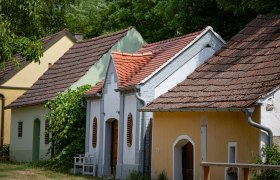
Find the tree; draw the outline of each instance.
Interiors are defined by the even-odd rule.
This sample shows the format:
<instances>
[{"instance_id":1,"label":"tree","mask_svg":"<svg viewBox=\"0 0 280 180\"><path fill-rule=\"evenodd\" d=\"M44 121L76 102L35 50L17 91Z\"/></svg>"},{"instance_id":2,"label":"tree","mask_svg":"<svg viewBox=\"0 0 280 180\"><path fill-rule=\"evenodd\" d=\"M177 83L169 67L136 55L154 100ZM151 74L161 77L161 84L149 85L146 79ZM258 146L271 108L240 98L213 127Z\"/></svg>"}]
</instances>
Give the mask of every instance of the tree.
<instances>
[{"instance_id":1,"label":"tree","mask_svg":"<svg viewBox=\"0 0 280 180\"><path fill-rule=\"evenodd\" d=\"M18 61L14 56L16 54L20 54L28 61L33 61L38 62L40 57L42 56L42 43L38 41L33 41L28 38L20 36L18 36L11 31L11 24L9 21L3 20L3 18L0 14L0 64L0 68L5 68L7 62L10 61L14 62L18 67L20 65Z\"/></svg>"},{"instance_id":2,"label":"tree","mask_svg":"<svg viewBox=\"0 0 280 180\"><path fill-rule=\"evenodd\" d=\"M276 144L272 144L274 145L270 148L269 146L266 146L262 148L262 152L263 152L261 157L257 156L256 161L257 164L263 164L276 165L280 165L280 153L279 146L276 145ZM257 180L265 180L280 179L280 172L276 170L272 170L262 169L264 170L257 171L253 171L253 178ZM263 157L265 160L265 162L262 161Z\"/></svg>"},{"instance_id":3,"label":"tree","mask_svg":"<svg viewBox=\"0 0 280 180\"><path fill-rule=\"evenodd\" d=\"M68 89L66 92L58 94L55 98L51 99L46 105L49 109L47 116L48 121L49 119L49 127L48 132L52 133L52 137L50 139L51 145L49 149L49 153L54 149L54 153L50 161L50 165L54 168L68 167L72 163L74 155L78 153L84 153L85 134L85 130L86 122L85 124L86 114L86 108L81 105L81 96L84 92L90 88L90 85L85 85L80 87L75 90Z\"/></svg>"},{"instance_id":4,"label":"tree","mask_svg":"<svg viewBox=\"0 0 280 180\"><path fill-rule=\"evenodd\" d=\"M0 47L0 66L4 67L8 61L12 61L19 66L20 65L16 58L13 56L18 53L22 56L28 61L32 61L39 62L39 60L42 55L42 49L43 51L42 43L38 40L45 36L58 31L66 27L65 20L66 7L76 2L76 0L50 0L46 1L42 0L0 0L0 38L1 42Z\"/></svg>"}]
</instances>

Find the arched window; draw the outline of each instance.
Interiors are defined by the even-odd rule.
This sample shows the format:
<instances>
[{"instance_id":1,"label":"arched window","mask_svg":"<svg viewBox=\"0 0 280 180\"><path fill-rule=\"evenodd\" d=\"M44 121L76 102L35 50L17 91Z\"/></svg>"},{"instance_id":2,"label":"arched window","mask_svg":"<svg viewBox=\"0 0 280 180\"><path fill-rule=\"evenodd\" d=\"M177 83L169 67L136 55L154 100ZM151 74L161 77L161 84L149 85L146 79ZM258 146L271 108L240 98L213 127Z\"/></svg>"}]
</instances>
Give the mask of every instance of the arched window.
<instances>
[{"instance_id":1,"label":"arched window","mask_svg":"<svg viewBox=\"0 0 280 180\"><path fill-rule=\"evenodd\" d=\"M127 123L127 146L130 147L131 147L132 143L132 136L133 122L132 114L130 113L128 114Z\"/></svg>"},{"instance_id":2,"label":"arched window","mask_svg":"<svg viewBox=\"0 0 280 180\"><path fill-rule=\"evenodd\" d=\"M96 148L97 142L97 119L95 116L93 120L92 131L92 147L95 148Z\"/></svg>"}]
</instances>

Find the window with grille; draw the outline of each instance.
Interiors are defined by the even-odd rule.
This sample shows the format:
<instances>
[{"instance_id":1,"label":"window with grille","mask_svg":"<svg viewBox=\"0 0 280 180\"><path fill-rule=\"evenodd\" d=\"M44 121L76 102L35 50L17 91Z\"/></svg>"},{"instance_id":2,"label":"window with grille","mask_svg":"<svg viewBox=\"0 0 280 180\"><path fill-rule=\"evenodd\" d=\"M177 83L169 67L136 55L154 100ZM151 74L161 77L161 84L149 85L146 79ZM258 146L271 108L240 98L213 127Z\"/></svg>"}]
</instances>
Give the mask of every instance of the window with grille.
<instances>
[{"instance_id":1,"label":"window with grille","mask_svg":"<svg viewBox=\"0 0 280 180\"><path fill-rule=\"evenodd\" d=\"M92 131L92 147L95 148L96 148L97 142L97 119L95 116L93 120Z\"/></svg>"},{"instance_id":2,"label":"window with grille","mask_svg":"<svg viewBox=\"0 0 280 180\"><path fill-rule=\"evenodd\" d=\"M23 122L18 122L18 137L22 137L22 136Z\"/></svg>"},{"instance_id":3,"label":"window with grille","mask_svg":"<svg viewBox=\"0 0 280 180\"><path fill-rule=\"evenodd\" d=\"M130 147L132 146L132 135L133 121L132 115L130 112L127 119L127 146Z\"/></svg>"},{"instance_id":4,"label":"window with grille","mask_svg":"<svg viewBox=\"0 0 280 180\"><path fill-rule=\"evenodd\" d=\"M45 139L45 144L49 144L49 135L48 130L49 126L49 122L47 119L45 122L45 136L44 141Z\"/></svg>"}]
</instances>

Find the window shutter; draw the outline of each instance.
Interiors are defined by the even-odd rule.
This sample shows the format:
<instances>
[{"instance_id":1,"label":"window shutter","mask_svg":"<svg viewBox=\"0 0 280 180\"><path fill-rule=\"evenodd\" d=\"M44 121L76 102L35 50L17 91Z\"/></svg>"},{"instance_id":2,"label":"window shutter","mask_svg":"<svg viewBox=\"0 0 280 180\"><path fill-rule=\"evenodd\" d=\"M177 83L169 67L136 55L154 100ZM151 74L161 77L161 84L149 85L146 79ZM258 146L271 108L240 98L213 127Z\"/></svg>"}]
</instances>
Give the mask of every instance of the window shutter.
<instances>
[{"instance_id":1,"label":"window shutter","mask_svg":"<svg viewBox=\"0 0 280 180\"><path fill-rule=\"evenodd\" d=\"M45 144L49 144L49 133L47 132L49 127L49 121L47 120L45 120L45 134L44 141L45 139Z\"/></svg>"},{"instance_id":2,"label":"window shutter","mask_svg":"<svg viewBox=\"0 0 280 180\"><path fill-rule=\"evenodd\" d=\"M18 122L18 137L22 137L22 136L23 122Z\"/></svg>"},{"instance_id":3,"label":"window shutter","mask_svg":"<svg viewBox=\"0 0 280 180\"><path fill-rule=\"evenodd\" d=\"M93 120L92 133L92 144L93 148L96 148L97 142L97 119L95 116Z\"/></svg>"},{"instance_id":4,"label":"window shutter","mask_svg":"<svg viewBox=\"0 0 280 180\"><path fill-rule=\"evenodd\" d=\"M132 115L130 112L127 119L127 146L130 147L132 146L132 134L133 122Z\"/></svg>"}]
</instances>

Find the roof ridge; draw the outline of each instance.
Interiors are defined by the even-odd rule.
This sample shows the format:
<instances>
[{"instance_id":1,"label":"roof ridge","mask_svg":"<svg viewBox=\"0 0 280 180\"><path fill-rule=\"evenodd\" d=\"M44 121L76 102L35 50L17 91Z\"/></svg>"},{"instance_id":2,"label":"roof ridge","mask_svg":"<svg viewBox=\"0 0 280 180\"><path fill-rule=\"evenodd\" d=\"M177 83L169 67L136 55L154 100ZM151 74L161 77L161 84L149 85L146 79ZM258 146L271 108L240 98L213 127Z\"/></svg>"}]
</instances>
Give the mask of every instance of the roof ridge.
<instances>
[{"instance_id":1,"label":"roof ridge","mask_svg":"<svg viewBox=\"0 0 280 180\"><path fill-rule=\"evenodd\" d=\"M165 40L160 41L156 42L143 45L143 49L144 48L160 44L165 44L163 43L171 42L176 40L185 38L189 36L193 36L194 34L198 34L197 35L201 33L202 32L204 31L202 30L200 31L198 31L191 33L176 37L167 39Z\"/></svg>"},{"instance_id":2,"label":"roof ridge","mask_svg":"<svg viewBox=\"0 0 280 180\"><path fill-rule=\"evenodd\" d=\"M256 19L279 19L280 18L280 14L268 14L266 15L261 14L257 15Z\"/></svg>"},{"instance_id":3,"label":"roof ridge","mask_svg":"<svg viewBox=\"0 0 280 180\"><path fill-rule=\"evenodd\" d=\"M95 40L101 39L105 37L107 37L114 36L114 35L123 33L128 31L134 27L131 26L129 27L128 28L117 31L110 33L104 34L99 36L84 40L77 42L77 44L79 43L83 43L93 41L97 41Z\"/></svg>"}]
</instances>

